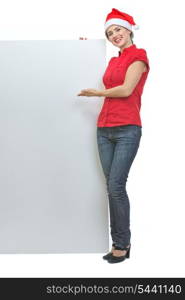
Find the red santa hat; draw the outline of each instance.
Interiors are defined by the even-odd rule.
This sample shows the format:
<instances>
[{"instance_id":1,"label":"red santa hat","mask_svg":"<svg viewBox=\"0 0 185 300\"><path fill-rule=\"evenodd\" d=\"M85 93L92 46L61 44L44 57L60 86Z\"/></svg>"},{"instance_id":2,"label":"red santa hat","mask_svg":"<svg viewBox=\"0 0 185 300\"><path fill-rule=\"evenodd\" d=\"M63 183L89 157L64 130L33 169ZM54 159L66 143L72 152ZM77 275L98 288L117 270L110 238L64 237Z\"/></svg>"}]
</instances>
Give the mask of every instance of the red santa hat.
<instances>
[{"instance_id":1,"label":"red santa hat","mask_svg":"<svg viewBox=\"0 0 185 300\"><path fill-rule=\"evenodd\" d=\"M106 31L109 26L113 25L117 25L122 26L132 31L134 30L132 29L139 29L139 26L135 24L133 17L129 15L114 8L112 8L112 11L107 15L104 27Z\"/></svg>"}]
</instances>

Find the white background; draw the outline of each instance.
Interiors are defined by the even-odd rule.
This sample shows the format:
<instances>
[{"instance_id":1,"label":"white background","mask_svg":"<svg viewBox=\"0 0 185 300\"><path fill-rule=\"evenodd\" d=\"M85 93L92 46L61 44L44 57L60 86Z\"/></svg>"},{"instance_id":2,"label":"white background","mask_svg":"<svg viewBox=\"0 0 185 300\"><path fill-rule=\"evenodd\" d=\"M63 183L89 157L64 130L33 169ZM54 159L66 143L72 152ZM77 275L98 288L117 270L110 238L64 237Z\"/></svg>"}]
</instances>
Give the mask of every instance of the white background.
<instances>
[{"instance_id":1,"label":"white background","mask_svg":"<svg viewBox=\"0 0 185 300\"><path fill-rule=\"evenodd\" d=\"M103 254L19 255L0 255L0 277L7 277L159 277L176 277L185 275L184 210L185 195L184 190L184 118L184 59L185 47L183 39L185 26L183 22L184 14L183 1L149 1L145 0L135 1L73 1L38 0L32 1L0 1L0 40L35 39L78 39L81 35L90 38L104 38L104 22L107 15L112 9L116 8L133 16L136 23L141 28L135 32L134 42L138 47L146 49L151 69L143 93L141 114L143 126L143 134L139 150L128 178L127 189L131 204L131 214L132 246L130 259L118 264L109 264L101 258ZM113 55L117 55L118 49L107 42L107 60Z\"/></svg>"}]
</instances>

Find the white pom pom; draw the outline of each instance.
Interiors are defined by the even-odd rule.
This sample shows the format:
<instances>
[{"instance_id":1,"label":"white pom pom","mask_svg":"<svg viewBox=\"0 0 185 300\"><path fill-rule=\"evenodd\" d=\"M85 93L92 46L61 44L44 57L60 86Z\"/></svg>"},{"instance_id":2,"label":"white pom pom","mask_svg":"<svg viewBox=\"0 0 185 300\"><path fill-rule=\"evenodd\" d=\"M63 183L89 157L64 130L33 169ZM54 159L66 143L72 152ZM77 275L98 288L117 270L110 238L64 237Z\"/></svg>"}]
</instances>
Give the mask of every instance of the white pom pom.
<instances>
[{"instance_id":1,"label":"white pom pom","mask_svg":"<svg viewBox=\"0 0 185 300\"><path fill-rule=\"evenodd\" d=\"M134 25L133 28L135 30L139 29L139 25Z\"/></svg>"}]
</instances>

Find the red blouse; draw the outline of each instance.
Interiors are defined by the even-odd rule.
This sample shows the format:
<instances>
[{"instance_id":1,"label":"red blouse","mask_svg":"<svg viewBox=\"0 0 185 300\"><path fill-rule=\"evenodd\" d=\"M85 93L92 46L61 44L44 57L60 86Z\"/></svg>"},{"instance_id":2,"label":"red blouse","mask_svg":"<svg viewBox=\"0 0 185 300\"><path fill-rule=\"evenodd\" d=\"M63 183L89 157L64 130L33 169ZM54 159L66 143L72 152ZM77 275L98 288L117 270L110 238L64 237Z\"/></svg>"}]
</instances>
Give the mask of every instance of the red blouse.
<instances>
[{"instance_id":1,"label":"red blouse","mask_svg":"<svg viewBox=\"0 0 185 300\"><path fill-rule=\"evenodd\" d=\"M142 126L141 121L140 115L141 101L141 96L143 91L144 85L148 75L150 69L146 51L141 48L137 48L135 44L132 45L124 49L122 53L119 51L117 57L113 57L111 58L103 76L103 82L106 89L112 88L123 84L127 69L128 69L129 65L138 60L144 61L146 63L147 69L146 71L142 73L141 77L135 88L130 96L126 97L113 98L105 97L102 107L97 120L97 127L109 127L125 125L131 124L136 125Z\"/></svg>"}]
</instances>

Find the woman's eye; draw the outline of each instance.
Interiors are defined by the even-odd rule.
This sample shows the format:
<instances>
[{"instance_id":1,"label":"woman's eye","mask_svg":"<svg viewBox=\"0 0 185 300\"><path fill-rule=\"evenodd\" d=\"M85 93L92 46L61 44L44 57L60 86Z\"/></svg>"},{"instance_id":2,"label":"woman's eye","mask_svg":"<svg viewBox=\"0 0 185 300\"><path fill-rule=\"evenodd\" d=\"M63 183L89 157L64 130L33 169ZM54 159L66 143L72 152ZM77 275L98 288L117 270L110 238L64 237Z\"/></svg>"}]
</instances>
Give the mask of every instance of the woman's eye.
<instances>
[{"instance_id":1,"label":"woman's eye","mask_svg":"<svg viewBox=\"0 0 185 300\"><path fill-rule=\"evenodd\" d=\"M117 29L116 30L116 31L120 31L120 28L119 28ZM113 34L111 33L109 34L107 35L110 36Z\"/></svg>"}]
</instances>

